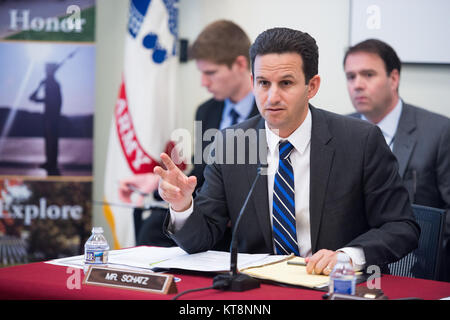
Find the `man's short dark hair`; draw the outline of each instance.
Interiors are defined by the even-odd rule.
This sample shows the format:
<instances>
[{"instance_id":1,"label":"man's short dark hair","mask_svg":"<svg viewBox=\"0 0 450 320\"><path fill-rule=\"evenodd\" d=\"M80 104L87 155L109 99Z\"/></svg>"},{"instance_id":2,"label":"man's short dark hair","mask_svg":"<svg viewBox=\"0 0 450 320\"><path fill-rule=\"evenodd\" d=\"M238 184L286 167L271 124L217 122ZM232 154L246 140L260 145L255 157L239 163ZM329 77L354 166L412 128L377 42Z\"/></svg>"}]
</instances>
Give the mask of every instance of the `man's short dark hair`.
<instances>
[{"instance_id":1,"label":"man's short dark hair","mask_svg":"<svg viewBox=\"0 0 450 320\"><path fill-rule=\"evenodd\" d=\"M399 75L401 70L401 62L395 51L391 46L384 42L380 40L376 39L368 39L348 48L345 54L343 62L344 67L348 55L359 52L372 53L377 55L383 60L387 74L390 75L393 70L397 68Z\"/></svg>"},{"instance_id":2,"label":"man's short dark hair","mask_svg":"<svg viewBox=\"0 0 450 320\"><path fill-rule=\"evenodd\" d=\"M206 26L196 39L189 49L189 58L197 60L206 60L218 64L225 64L230 68L238 56L243 56L246 58L248 65L250 65L249 50L251 42L249 38L242 28L233 22L228 20L218 20Z\"/></svg>"},{"instance_id":3,"label":"man's short dark hair","mask_svg":"<svg viewBox=\"0 0 450 320\"><path fill-rule=\"evenodd\" d=\"M254 62L257 55L264 55L274 53L278 54L287 53L296 53L300 55L303 61L303 70L306 83L314 76L318 74L318 48L315 39L308 34L300 31L287 28L273 28L265 31L258 36L250 48L250 56L252 68L252 74L254 71Z\"/></svg>"}]
</instances>

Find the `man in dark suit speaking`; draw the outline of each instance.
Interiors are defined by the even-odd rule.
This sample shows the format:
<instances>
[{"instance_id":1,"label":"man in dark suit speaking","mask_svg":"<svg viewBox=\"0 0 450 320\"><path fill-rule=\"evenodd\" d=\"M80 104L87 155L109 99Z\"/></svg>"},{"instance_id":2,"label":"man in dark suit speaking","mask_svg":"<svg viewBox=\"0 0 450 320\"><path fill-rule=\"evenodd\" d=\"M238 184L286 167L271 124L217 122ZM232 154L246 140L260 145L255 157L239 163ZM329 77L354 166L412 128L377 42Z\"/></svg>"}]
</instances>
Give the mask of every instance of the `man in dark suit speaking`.
<instances>
[{"instance_id":1,"label":"man in dark suit speaking","mask_svg":"<svg viewBox=\"0 0 450 320\"><path fill-rule=\"evenodd\" d=\"M447 210L446 236L448 265L440 267L442 271L446 270L448 282L450 279L450 247L448 243L450 236L450 119L404 102L399 96L399 89L401 62L393 48L384 42L376 39L368 39L349 48L344 57L344 68L347 80L348 91L352 102L357 112L351 116L361 118L379 126L387 143L398 160L399 166L399 172L409 193L410 201L413 203Z\"/></svg>"},{"instance_id":2,"label":"man in dark suit speaking","mask_svg":"<svg viewBox=\"0 0 450 320\"><path fill-rule=\"evenodd\" d=\"M294 254L307 257L307 272L329 274L337 260L337 251L345 252L350 257L355 269L362 269L370 265L384 266L401 258L417 247L420 230L414 219L406 191L399 176L396 160L387 146L379 129L375 126L363 121L331 113L311 106L308 101L318 92L321 80L318 74L318 49L315 41L309 34L286 28L274 28L259 35L251 47L252 76L253 90L260 114L240 124L224 130L215 138L204 174L205 182L193 201L192 194L196 184L195 176L187 177L177 168L166 154L160 155L167 169L156 167L154 171L161 177L159 188L160 195L170 203L170 212L166 221L167 232L178 245L190 253L211 249L221 237L229 220L234 227L245 198L256 175L258 166L263 163L268 164L267 174L259 179L238 231L240 252Z\"/></svg>"}]
</instances>

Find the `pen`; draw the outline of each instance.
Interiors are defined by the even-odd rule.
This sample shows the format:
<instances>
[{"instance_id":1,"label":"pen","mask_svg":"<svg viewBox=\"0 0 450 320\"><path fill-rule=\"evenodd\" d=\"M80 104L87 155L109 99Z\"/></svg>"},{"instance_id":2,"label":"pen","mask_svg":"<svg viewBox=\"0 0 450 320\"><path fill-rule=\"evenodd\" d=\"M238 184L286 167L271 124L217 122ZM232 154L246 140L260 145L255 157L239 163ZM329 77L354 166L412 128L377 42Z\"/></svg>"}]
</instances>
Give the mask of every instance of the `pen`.
<instances>
[{"instance_id":1,"label":"pen","mask_svg":"<svg viewBox=\"0 0 450 320\"><path fill-rule=\"evenodd\" d=\"M289 261L291 260L287 261L287 264L292 265L305 266L307 265L306 262L294 261Z\"/></svg>"},{"instance_id":2,"label":"pen","mask_svg":"<svg viewBox=\"0 0 450 320\"><path fill-rule=\"evenodd\" d=\"M148 264L151 266L155 265L168 260L169 259L164 259L159 261L158 261Z\"/></svg>"}]
</instances>

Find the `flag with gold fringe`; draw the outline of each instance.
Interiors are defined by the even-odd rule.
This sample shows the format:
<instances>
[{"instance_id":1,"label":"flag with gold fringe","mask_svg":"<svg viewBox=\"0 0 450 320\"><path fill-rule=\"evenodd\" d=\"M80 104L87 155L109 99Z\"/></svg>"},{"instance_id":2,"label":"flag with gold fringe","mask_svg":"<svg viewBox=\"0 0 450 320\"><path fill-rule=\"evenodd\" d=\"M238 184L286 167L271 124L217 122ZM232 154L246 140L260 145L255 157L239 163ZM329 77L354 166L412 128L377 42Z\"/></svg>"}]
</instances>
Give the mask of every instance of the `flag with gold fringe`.
<instances>
[{"instance_id":1,"label":"flag with gold fringe","mask_svg":"<svg viewBox=\"0 0 450 320\"><path fill-rule=\"evenodd\" d=\"M129 17L125 44L124 65L123 75L114 111L110 133L105 172L104 191L104 214L112 232L114 249L135 246L135 236L132 209L115 205L119 202L118 193L119 180L132 175L151 172L158 163L161 151L170 153L175 144L170 140L170 136L176 125L175 86L178 61L177 56L178 0L131 0L130 4Z\"/></svg>"}]
</instances>

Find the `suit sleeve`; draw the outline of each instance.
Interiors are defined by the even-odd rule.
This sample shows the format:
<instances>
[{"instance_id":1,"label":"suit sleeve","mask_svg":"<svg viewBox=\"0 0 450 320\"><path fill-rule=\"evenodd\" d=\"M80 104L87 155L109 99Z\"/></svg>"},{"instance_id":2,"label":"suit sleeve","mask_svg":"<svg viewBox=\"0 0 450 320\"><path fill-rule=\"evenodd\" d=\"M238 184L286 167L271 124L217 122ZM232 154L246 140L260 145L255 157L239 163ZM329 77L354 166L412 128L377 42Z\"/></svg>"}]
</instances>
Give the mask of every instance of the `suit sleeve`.
<instances>
[{"instance_id":1,"label":"suit sleeve","mask_svg":"<svg viewBox=\"0 0 450 320\"><path fill-rule=\"evenodd\" d=\"M446 215L445 238L446 240L450 239L450 120L448 120L447 125L443 131L440 140L436 166L437 174L437 185L446 210L447 211Z\"/></svg>"},{"instance_id":2,"label":"suit sleeve","mask_svg":"<svg viewBox=\"0 0 450 320\"><path fill-rule=\"evenodd\" d=\"M192 162L194 165L190 173L188 174L189 176L194 175L197 179L197 185L195 189L194 197L198 191L202 186L204 182L204 176L205 164L203 160L199 163L194 154L192 156ZM201 132L198 132L195 130L194 142L194 146L195 150L194 153L200 154L200 158L203 159L203 138L205 129L203 126ZM205 125L207 118L207 108L205 108L205 105L201 105L196 111L195 120L198 124ZM202 134L199 136L198 134Z\"/></svg>"},{"instance_id":3,"label":"suit sleeve","mask_svg":"<svg viewBox=\"0 0 450 320\"><path fill-rule=\"evenodd\" d=\"M213 163L206 166L204 173L205 181L200 191L194 199L194 210L182 228L177 232L171 235L171 238L184 250L189 253L194 253L209 250L222 238L229 220L227 201L225 194L221 168L221 164ZM219 139L215 139L214 145L217 146L216 141Z\"/></svg>"},{"instance_id":4,"label":"suit sleeve","mask_svg":"<svg viewBox=\"0 0 450 320\"><path fill-rule=\"evenodd\" d=\"M363 178L366 218L370 229L352 241L348 246L361 246L364 250L367 266L373 264L382 266L401 258L417 247L420 229L414 218L407 191L404 187L398 172L398 163L386 144L379 128L374 126L370 130L367 139L364 155L364 167Z\"/></svg>"}]
</instances>

